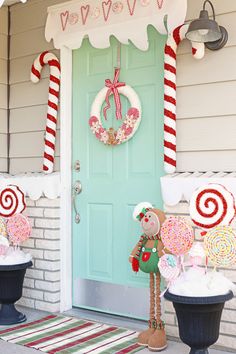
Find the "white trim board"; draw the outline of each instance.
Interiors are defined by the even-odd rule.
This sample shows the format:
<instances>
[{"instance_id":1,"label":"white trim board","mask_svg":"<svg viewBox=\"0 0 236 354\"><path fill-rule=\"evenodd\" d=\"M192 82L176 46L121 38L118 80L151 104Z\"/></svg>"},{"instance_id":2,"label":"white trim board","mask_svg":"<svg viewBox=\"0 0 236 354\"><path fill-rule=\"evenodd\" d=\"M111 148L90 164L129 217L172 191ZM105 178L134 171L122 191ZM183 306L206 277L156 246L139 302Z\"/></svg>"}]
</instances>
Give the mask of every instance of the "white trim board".
<instances>
[{"instance_id":1,"label":"white trim board","mask_svg":"<svg viewBox=\"0 0 236 354\"><path fill-rule=\"evenodd\" d=\"M61 153L60 158L61 180L61 193L60 216L60 230L61 274L60 285L61 289L60 304L60 312L66 311L72 308L72 237L71 214L72 201L71 192L72 170L71 166L72 154L72 105L72 50L63 46L60 52L61 62L61 74L60 105L61 131L60 139Z\"/></svg>"}]
</instances>

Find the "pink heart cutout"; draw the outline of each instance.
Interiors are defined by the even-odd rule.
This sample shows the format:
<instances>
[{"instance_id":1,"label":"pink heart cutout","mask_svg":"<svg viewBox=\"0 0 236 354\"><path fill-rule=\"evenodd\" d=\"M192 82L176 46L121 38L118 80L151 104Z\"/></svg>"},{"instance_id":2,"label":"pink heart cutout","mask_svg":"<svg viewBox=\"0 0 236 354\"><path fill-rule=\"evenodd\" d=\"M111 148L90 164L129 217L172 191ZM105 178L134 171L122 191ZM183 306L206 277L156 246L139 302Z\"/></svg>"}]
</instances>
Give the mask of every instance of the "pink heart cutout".
<instances>
[{"instance_id":1,"label":"pink heart cutout","mask_svg":"<svg viewBox=\"0 0 236 354\"><path fill-rule=\"evenodd\" d=\"M83 25L85 25L87 20L90 8L90 5L85 5L87 6L81 6L81 13L82 21Z\"/></svg>"},{"instance_id":2,"label":"pink heart cutout","mask_svg":"<svg viewBox=\"0 0 236 354\"><path fill-rule=\"evenodd\" d=\"M61 23L63 32L64 31L65 31L67 24L69 16L69 11L64 11L66 12L62 12L60 15Z\"/></svg>"},{"instance_id":3,"label":"pink heart cutout","mask_svg":"<svg viewBox=\"0 0 236 354\"><path fill-rule=\"evenodd\" d=\"M159 9L161 9L163 5L164 0L157 0L157 4Z\"/></svg>"},{"instance_id":4,"label":"pink heart cutout","mask_svg":"<svg viewBox=\"0 0 236 354\"><path fill-rule=\"evenodd\" d=\"M104 20L107 21L109 17L110 12L112 4L112 1L110 0L106 1L103 1L102 4L103 12Z\"/></svg>"},{"instance_id":5,"label":"pink heart cutout","mask_svg":"<svg viewBox=\"0 0 236 354\"><path fill-rule=\"evenodd\" d=\"M130 15L133 16L135 10L136 4L136 0L132 0L131 2L131 0L127 0L127 2L129 10Z\"/></svg>"}]
</instances>

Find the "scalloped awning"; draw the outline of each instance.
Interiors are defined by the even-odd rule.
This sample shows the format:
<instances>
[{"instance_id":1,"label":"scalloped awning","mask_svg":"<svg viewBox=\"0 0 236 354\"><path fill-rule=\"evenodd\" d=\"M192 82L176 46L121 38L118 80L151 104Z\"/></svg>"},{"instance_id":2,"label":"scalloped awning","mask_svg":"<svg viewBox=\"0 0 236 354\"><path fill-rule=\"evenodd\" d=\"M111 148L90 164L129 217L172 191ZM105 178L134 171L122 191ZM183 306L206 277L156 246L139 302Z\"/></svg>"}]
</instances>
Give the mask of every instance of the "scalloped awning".
<instances>
[{"instance_id":1,"label":"scalloped awning","mask_svg":"<svg viewBox=\"0 0 236 354\"><path fill-rule=\"evenodd\" d=\"M90 44L96 48L106 48L110 46L110 36L114 36L123 44L128 44L130 40L139 49L144 50L148 50L148 44L147 29L148 25L152 25L162 34L166 34L165 19L167 20L168 33L178 26L184 23L187 9L187 0L104 0L75 0L54 6L48 8L48 15L45 33L47 41L53 39L55 47L59 49L65 46L71 49L76 49L80 47L85 36L89 36Z\"/></svg>"}]
</instances>

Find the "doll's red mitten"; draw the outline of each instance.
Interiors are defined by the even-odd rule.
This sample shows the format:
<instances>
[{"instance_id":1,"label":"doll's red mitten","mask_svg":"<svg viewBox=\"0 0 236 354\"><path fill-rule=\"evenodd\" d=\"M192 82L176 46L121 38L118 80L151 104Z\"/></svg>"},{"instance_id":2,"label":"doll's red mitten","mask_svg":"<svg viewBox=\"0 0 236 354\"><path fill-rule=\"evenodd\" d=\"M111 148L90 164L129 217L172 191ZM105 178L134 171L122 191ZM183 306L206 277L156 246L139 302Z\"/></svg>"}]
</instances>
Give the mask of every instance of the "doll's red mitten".
<instances>
[{"instance_id":1,"label":"doll's red mitten","mask_svg":"<svg viewBox=\"0 0 236 354\"><path fill-rule=\"evenodd\" d=\"M132 268L134 272L138 272L139 270L139 260L138 260L134 257L132 260Z\"/></svg>"}]
</instances>

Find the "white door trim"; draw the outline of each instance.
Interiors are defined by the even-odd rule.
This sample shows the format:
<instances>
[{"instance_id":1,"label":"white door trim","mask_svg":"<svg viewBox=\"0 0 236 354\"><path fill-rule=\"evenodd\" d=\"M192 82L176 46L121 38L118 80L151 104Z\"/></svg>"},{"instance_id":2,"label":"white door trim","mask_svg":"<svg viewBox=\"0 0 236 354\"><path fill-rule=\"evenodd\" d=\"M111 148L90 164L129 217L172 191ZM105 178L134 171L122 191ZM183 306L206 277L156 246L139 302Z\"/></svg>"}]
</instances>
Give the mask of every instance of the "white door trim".
<instances>
[{"instance_id":1,"label":"white door trim","mask_svg":"<svg viewBox=\"0 0 236 354\"><path fill-rule=\"evenodd\" d=\"M61 188L60 211L60 251L61 267L60 290L60 311L62 312L72 308L72 232L71 217L72 213L71 211L72 203L71 192L72 170L72 50L64 47L60 50L61 66L61 78L60 101L60 162Z\"/></svg>"}]
</instances>

